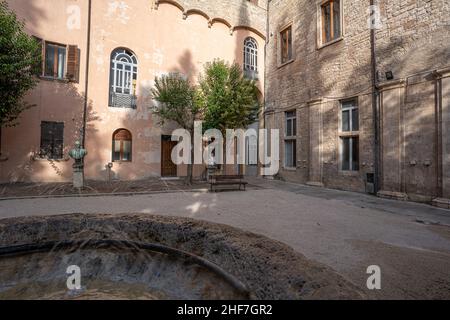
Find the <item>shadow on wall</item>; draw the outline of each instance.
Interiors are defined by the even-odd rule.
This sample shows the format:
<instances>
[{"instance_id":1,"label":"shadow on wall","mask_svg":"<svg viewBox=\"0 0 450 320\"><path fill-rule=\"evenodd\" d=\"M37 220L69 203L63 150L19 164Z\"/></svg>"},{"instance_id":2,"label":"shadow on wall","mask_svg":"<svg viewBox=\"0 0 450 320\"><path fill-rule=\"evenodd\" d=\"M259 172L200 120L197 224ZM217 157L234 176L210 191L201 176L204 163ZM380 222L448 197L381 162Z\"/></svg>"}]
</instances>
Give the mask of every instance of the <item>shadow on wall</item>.
<instances>
[{"instance_id":1,"label":"shadow on wall","mask_svg":"<svg viewBox=\"0 0 450 320\"><path fill-rule=\"evenodd\" d=\"M415 196L430 198L440 196L441 190L439 183L439 160L437 103L435 94L437 82L431 73L435 70L450 65L450 50L447 45L450 40L450 35L444 27L431 33L425 32L419 35L411 36L398 31L390 32L390 36L386 39L382 37L386 29L377 30L376 52L377 56L377 70L379 74L379 81L386 81L385 71L393 71L395 79L405 79L405 89L402 97L397 94L382 93L384 103L381 107L380 139L381 159L383 165L380 180L382 188L385 180L384 190L404 192L416 200L421 200ZM370 55L369 51L367 62L357 65L350 76L354 81L347 81L343 91L351 94L355 92L370 92L364 87L370 87ZM361 125L369 133L365 142L361 140L360 153L369 153L373 147L373 125L372 110L366 110L366 118L360 118ZM363 87L357 87L355 83L358 79L362 79ZM383 28L389 28L389 24L385 24ZM403 119L403 133L402 130L401 119ZM366 47L371 48L368 41ZM371 109L371 103L366 106ZM419 24L418 20L414 23Z\"/></svg>"},{"instance_id":2,"label":"shadow on wall","mask_svg":"<svg viewBox=\"0 0 450 320\"><path fill-rule=\"evenodd\" d=\"M202 71L198 70L193 60L193 58L192 54L190 50L186 49L179 58L178 61L178 67L175 67L170 70L170 72L176 72L180 73L184 75L192 82L199 80L197 78L198 72Z\"/></svg>"},{"instance_id":3,"label":"shadow on wall","mask_svg":"<svg viewBox=\"0 0 450 320\"><path fill-rule=\"evenodd\" d=\"M241 5L241 9L239 13L239 16L238 25L243 26L247 25L249 18L248 10L247 6L248 4L248 0L242 0ZM243 43L240 43L240 41L239 37L236 37L235 54L235 61L233 62L239 63L241 60L243 63L243 51L240 49L243 48Z\"/></svg>"},{"instance_id":4,"label":"shadow on wall","mask_svg":"<svg viewBox=\"0 0 450 320\"><path fill-rule=\"evenodd\" d=\"M26 17L27 29L38 30L42 21L46 21L48 18L44 10L43 10L36 4L36 0L6 0L6 2L10 9L16 12L21 8L26 8ZM1 0L2 3L4 0Z\"/></svg>"},{"instance_id":5,"label":"shadow on wall","mask_svg":"<svg viewBox=\"0 0 450 320\"><path fill-rule=\"evenodd\" d=\"M36 121L51 121L64 122L64 131L63 158L59 160L43 159L40 155L40 147L39 142L40 138L33 140L38 142L38 145L31 146L19 156L19 163L12 164L13 168L8 175L8 180L12 182L17 182L31 180L35 177L41 177L39 180L49 181L70 180L72 172L72 161L67 153L74 147L75 141L80 140L82 136L84 95L79 92L77 87L73 83L56 84L46 87L53 89L46 93L54 99L60 99L61 103L59 107L66 108L62 117L60 110L56 110L57 106L52 105L53 111L45 108L48 106L38 103L32 109L24 112L21 116L23 122ZM101 120L93 109L92 102L88 103L86 127L87 134L94 135L97 131L93 123ZM96 159L96 149L90 150L87 160ZM14 135L10 135L11 140L6 143L13 149L16 144ZM39 118L35 117L34 108L38 109ZM21 125L19 122L19 126L12 130L21 130ZM34 133L40 137L40 132ZM33 127L39 128L39 124Z\"/></svg>"}]
</instances>

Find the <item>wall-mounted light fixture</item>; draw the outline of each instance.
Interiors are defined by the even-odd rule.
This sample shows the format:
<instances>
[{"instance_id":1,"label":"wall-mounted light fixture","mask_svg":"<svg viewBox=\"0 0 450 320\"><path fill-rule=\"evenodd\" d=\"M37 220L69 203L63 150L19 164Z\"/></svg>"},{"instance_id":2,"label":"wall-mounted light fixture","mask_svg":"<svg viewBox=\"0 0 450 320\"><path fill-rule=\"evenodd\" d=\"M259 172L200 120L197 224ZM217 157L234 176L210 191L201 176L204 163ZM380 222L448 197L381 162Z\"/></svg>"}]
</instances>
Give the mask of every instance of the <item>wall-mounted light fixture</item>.
<instances>
[{"instance_id":1,"label":"wall-mounted light fixture","mask_svg":"<svg viewBox=\"0 0 450 320\"><path fill-rule=\"evenodd\" d=\"M391 71L387 71L385 74L387 80L393 80L394 78L393 72Z\"/></svg>"}]
</instances>

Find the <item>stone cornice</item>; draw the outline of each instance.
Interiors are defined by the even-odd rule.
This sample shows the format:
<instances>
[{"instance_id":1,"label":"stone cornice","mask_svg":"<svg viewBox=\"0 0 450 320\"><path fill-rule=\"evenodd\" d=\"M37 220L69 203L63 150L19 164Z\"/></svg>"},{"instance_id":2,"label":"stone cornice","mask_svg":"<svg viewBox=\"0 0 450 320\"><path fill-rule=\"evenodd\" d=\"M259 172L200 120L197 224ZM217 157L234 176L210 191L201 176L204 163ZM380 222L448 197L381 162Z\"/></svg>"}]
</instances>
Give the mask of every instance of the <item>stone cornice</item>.
<instances>
[{"instance_id":1,"label":"stone cornice","mask_svg":"<svg viewBox=\"0 0 450 320\"><path fill-rule=\"evenodd\" d=\"M386 90L390 90L398 88L401 88L405 86L405 79L397 79L393 80L381 82L377 84L377 88L382 91Z\"/></svg>"},{"instance_id":2,"label":"stone cornice","mask_svg":"<svg viewBox=\"0 0 450 320\"><path fill-rule=\"evenodd\" d=\"M438 78L445 78L450 77L450 67L446 67L446 68L439 69L435 71L434 70L434 75Z\"/></svg>"},{"instance_id":3,"label":"stone cornice","mask_svg":"<svg viewBox=\"0 0 450 320\"><path fill-rule=\"evenodd\" d=\"M188 19L191 14L199 14L205 18L209 27L216 23L223 23L229 27L231 35L235 30L244 29L252 31L266 41L266 22L267 10L260 6L255 5L249 2L240 0L231 0L211 1L205 2L198 0L153 0L153 9L157 10L161 4L169 4L175 6L181 11L183 19Z\"/></svg>"},{"instance_id":4,"label":"stone cornice","mask_svg":"<svg viewBox=\"0 0 450 320\"><path fill-rule=\"evenodd\" d=\"M307 102L307 105L310 106L311 106L323 103L324 99L323 98L319 98L317 99L313 99Z\"/></svg>"}]
</instances>

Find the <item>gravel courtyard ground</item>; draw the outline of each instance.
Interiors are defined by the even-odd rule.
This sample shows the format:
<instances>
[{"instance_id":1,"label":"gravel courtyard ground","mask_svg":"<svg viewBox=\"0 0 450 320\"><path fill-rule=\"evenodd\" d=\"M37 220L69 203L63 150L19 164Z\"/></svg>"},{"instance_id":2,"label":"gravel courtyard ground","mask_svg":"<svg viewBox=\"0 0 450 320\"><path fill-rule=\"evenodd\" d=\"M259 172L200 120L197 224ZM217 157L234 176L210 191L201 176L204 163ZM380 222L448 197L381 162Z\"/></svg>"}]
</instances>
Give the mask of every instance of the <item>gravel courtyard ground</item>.
<instances>
[{"instance_id":1,"label":"gravel courtyard ground","mask_svg":"<svg viewBox=\"0 0 450 320\"><path fill-rule=\"evenodd\" d=\"M368 195L316 188L276 181L255 179L250 182L258 187L245 192L225 192L217 193L180 191L172 193L159 193L144 195L4 200L0 201L0 218L71 213L141 213L188 217L226 224L266 236L287 244L310 259L326 264L364 290L370 298L396 298L405 299L428 298L450 298L450 211L419 204L380 199ZM381 290L370 291L366 289L366 268L371 265L378 265L381 269Z\"/></svg>"}]
</instances>

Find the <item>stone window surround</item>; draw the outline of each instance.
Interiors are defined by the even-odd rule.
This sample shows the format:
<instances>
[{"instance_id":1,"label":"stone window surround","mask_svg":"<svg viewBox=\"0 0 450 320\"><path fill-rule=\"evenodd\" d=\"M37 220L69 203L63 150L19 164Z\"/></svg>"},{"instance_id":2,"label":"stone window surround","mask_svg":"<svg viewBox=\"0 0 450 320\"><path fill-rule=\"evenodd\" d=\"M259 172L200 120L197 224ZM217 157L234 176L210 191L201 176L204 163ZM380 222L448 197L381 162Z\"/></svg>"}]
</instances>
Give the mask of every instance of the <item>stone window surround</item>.
<instances>
[{"instance_id":1,"label":"stone window surround","mask_svg":"<svg viewBox=\"0 0 450 320\"><path fill-rule=\"evenodd\" d=\"M277 51L277 62L278 68L280 68L291 63L295 61L295 45L294 26L294 22L292 21L286 24L285 24L280 28L279 29L277 33L276 45ZM282 62L281 41L281 33L290 27L291 29L291 37L292 55L291 59L285 62Z\"/></svg>"},{"instance_id":2,"label":"stone window surround","mask_svg":"<svg viewBox=\"0 0 450 320\"><path fill-rule=\"evenodd\" d=\"M341 34L338 38L328 42L324 43L322 37L322 6L326 3L330 1L331 0L318 0L317 5L317 33L316 31L317 37L317 50L321 49L328 46L332 45L343 40L345 35L345 29L344 18L345 14L344 7L344 1L346 0L340 0L340 24Z\"/></svg>"},{"instance_id":3,"label":"stone window surround","mask_svg":"<svg viewBox=\"0 0 450 320\"><path fill-rule=\"evenodd\" d=\"M292 167L287 167L286 164L286 152L285 154L286 148L286 142L294 142L295 146L295 153L297 153L298 148L297 143L298 125L297 121L298 121L297 109L291 109L289 110L285 110L283 114L284 116L284 122L283 120L284 125L283 132L284 130L283 147L283 169L287 171L295 171L297 168L297 154L295 154L294 160L294 166ZM286 136L287 130L287 123L288 119L294 119L294 120L296 124L296 130L295 135L291 136ZM289 113L295 113L295 117L287 117L288 112Z\"/></svg>"}]
</instances>

